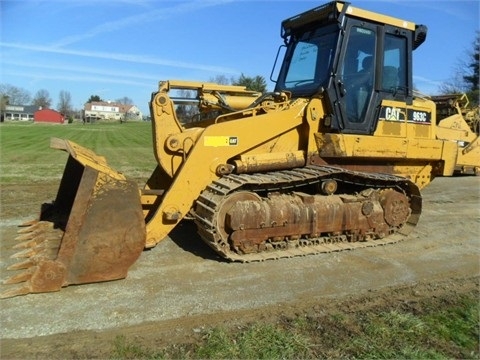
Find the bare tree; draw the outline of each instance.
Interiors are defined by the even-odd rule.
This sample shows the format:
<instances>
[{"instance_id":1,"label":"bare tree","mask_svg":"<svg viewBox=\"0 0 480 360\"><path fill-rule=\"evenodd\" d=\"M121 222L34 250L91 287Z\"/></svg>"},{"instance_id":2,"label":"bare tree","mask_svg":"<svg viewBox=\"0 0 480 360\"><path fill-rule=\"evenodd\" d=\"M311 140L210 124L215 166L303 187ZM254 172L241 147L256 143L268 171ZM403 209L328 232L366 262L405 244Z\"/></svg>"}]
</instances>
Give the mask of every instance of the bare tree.
<instances>
[{"instance_id":1,"label":"bare tree","mask_svg":"<svg viewBox=\"0 0 480 360\"><path fill-rule=\"evenodd\" d=\"M31 101L31 97L30 93L26 90L9 84L0 84L0 97L2 100L2 104L7 105L28 105Z\"/></svg>"},{"instance_id":2,"label":"bare tree","mask_svg":"<svg viewBox=\"0 0 480 360\"><path fill-rule=\"evenodd\" d=\"M472 49L466 53L466 55L458 59L451 78L440 85L439 92L443 94L466 93L473 104L478 104L479 100L479 87L480 77L479 73L480 53L480 31L477 31L475 39L472 45Z\"/></svg>"},{"instance_id":3,"label":"bare tree","mask_svg":"<svg viewBox=\"0 0 480 360\"><path fill-rule=\"evenodd\" d=\"M133 100L130 98L126 96L123 97L118 99L117 98L116 102L124 105L133 105Z\"/></svg>"},{"instance_id":4,"label":"bare tree","mask_svg":"<svg viewBox=\"0 0 480 360\"><path fill-rule=\"evenodd\" d=\"M59 94L59 101L57 107L58 111L68 117L71 114L72 110L71 96L70 92L63 90L61 90Z\"/></svg>"},{"instance_id":5,"label":"bare tree","mask_svg":"<svg viewBox=\"0 0 480 360\"><path fill-rule=\"evenodd\" d=\"M38 107L38 108L42 108L46 109L50 108L52 101L52 99L51 99L48 91L44 89L39 89L41 90L38 90L33 99L32 104Z\"/></svg>"},{"instance_id":6,"label":"bare tree","mask_svg":"<svg viewBox=\"0 0 480 360\"><path fill-rule=\"evenodd\" d=\"M209 79L209 82L211 82L222 85L230 85L231 83L231 81L224 75L218 75Z\"/></svg>"},{"instance_id":7,"label":"bare tree","mask_svg":"<svg viewBox=\"0 0 480 360\"><path fill-rule=\"evenodd\" d=\"M440 84L439 89L440 94L453 94L462 93L466 91L465 84L463 80L463 70L465 65L459 64L455 67L453 74L450 79Z\"/></svg>"}]
</instances>

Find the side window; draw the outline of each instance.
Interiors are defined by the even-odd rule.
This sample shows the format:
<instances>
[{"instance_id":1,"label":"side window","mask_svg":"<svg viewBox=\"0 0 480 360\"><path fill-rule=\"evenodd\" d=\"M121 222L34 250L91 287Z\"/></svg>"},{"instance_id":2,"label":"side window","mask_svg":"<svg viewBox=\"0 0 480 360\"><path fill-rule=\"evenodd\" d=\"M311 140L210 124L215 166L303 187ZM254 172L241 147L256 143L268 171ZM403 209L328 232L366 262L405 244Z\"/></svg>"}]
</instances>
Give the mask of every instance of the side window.
<instances>
[{"instance_id":1,"label":"side window","mask_svg":"<svg viewBox=\"0 0 480 360\"><path fill-rule=\"evenodd\" d=\"M278 91L290 91L293 97L308 97L318 92L321 87L326 86L332 74L333 58L334 58L338 37L338 29L336 25L329 25L327 28L321 27L314 31L308 31L300 35L298 39L296 37L292 37L289 43L275 89Z\"/></svg>"},{"instance_id":2,"label":"side window","mask_svg":"<svg viewBox=\"0 0 480 360\"><path fill-rule=\"evenodd\" d=\"M309 81L313 82L315 78L315 72L317 60L317 56L318 48L316 44L305 42L299 42L296 47L291 61L290 69L287 75L285 82L287 84L301 82L305 82Z\"/></svg>"},{"instance_id":3,"label":"side window","mask_svg":"<svg viewBox=\"0 0 480 360\"><path fill-rule=\"evenodd\" d=\"M398 90L402 90L406 91L407 85L407 57L406 55L407 39L403 37L398 37L390 34L386 34L385 40L384 60L382 74L382 90L391 92L395 92Z\"/></svg>"}]
</instances>

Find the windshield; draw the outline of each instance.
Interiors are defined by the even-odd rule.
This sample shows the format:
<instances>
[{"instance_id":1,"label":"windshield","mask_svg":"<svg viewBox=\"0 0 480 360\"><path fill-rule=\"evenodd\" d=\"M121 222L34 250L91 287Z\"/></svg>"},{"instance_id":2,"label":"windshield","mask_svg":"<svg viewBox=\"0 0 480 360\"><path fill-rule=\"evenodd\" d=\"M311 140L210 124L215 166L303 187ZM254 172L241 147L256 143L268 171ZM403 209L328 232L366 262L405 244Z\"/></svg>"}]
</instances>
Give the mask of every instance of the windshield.
<instances>
[{"instance_id":1,"label":"windshield","mask_svg":"<svg viewBox=\"0 0 480 360\"><path fill-rule=\"evenodd\" d=\"M305 33L301 36L299 40L291 44L286 56L277 84L276 90L282 90L291 91L296 96L306 96L313 95L322 86L326 86L332 65L336 44L337 32L325 33L325 29L318 29L322 30L322 34L317 34L318 31Z\"/></svg>"}]
</instances>

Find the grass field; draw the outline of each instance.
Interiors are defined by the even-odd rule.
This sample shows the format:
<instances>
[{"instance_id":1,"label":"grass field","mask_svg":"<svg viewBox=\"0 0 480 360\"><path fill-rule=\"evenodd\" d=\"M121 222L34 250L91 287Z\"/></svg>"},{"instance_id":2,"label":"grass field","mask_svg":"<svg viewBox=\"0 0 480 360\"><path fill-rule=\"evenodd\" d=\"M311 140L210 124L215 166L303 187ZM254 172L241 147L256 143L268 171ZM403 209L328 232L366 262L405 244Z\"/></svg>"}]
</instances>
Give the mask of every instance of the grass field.
<instances>
[{"instance_id":1,"label":"grass field","mask_svg":"<svg viewBox=\"0 0 480 360\"><path fill-rule=\"evenodd\" d=\"M0 184L23 184L33 182L50 181L61 178L68 154L61 151L50 149L49 145L51 137L65 138L73 141L94 151L99 155L105 156L110 166L126 175L129 179L135 179L141 183L146 180L156 165L152 147L151 123L147 122L104 124L84 124L80 123L63 125L37 124L29 123L4 123L0 125Z\"/></svg>"}]
</instances>

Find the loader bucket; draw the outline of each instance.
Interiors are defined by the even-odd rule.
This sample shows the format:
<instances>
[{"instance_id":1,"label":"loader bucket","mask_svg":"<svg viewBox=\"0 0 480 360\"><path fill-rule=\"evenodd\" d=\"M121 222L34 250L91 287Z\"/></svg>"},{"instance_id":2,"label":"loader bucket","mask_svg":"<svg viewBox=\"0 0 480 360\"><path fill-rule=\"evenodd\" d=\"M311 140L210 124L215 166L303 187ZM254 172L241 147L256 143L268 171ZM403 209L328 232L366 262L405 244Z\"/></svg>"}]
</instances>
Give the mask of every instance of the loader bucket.
<instances>
[{"instance_id":1,"label":"loader bucket","mask_svg":"<svg viewBox=\"0 0 480 360\"><path fill-rule=\"evenodd\" d=\"M146 235L145 226L138 187L134 182L126 180L124 176L109 167L104 158L68 140L52 139L50 147L67 151L69 155L56 198L54 202L42 205L39 218L24 225L18 238L21 242L13 247L23 250L12 256L24 260L11 265L8 270L22 270L3 282L6 284L17 284L0 294L1 298L26 294L57 291L66 285L99 282L125 278L129 268L136 260L144 248Z\"/></svg>"}]
</instances>

